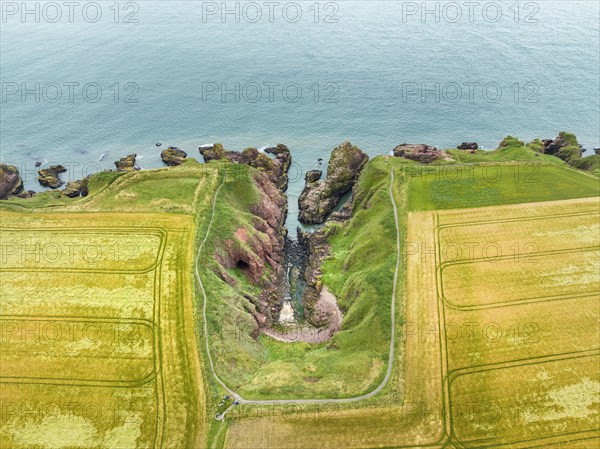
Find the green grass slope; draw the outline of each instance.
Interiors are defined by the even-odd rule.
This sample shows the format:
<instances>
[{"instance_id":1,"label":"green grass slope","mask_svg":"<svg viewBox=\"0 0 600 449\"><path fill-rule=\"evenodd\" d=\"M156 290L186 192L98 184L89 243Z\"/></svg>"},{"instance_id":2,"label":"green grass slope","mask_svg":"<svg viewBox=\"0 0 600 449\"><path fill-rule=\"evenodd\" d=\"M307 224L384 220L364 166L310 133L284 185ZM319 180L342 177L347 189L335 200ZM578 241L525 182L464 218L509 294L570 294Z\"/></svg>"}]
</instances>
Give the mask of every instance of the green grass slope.
<instances>
[{"instance_id":1,"label":"green grass slope","mask_svg":"<svg viewBox=\"0 0 600 449\"><path fill-rule=\"evenodd\" d=\"M439 166L407 165L411 176L409 192L409 209L414 210L428 210L462 208L556 200L596 196L600 194L600 182L592 176L594 168L598 166L598 159L592 159L587 168L591 174L573 169L557 156L541 154L537 151L539 142L534 141L526 145L514 137L508 136L495 151L478 151L474 153L458 150L447 151L458 162Z\"/></svg>"}]
</instances>

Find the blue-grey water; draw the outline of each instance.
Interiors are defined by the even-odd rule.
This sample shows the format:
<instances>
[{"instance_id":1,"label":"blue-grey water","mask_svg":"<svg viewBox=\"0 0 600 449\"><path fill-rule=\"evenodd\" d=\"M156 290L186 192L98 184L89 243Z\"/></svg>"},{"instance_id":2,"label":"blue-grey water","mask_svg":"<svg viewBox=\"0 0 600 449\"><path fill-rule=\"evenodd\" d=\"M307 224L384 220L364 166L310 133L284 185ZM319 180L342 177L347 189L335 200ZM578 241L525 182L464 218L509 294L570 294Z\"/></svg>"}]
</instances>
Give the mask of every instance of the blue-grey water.
<instances>
[{"instance_id":1,"label":"blue-grey water","mask_svg":"<svg viewBox=\"0 0 600 449\"><path fill-rule=\"evenodd\" d=\"M347 139L373 155L387 153L396 145L407 141L452 148L463 141L477 141L486 148L494 148L505 135L512 134L524 139L554 137L561 129L575 132L586 149L600 146L599 86L600 44L598 1L481 2L472 12L461 2L427 2L430 13L421 16L421 2L311 2L283 2L271 12L263 3L239 3L240 14L220 15L221 2L142 1L118 4L119 16L115 17L115 2L99 2L101 18L95 6L82 11L85 1L71 15L63 2L58 21L56 7L29 1L31 11L39 5L40 13L20 14L21 2L2 2L3 16L0 25L0 54L2 90L0 137L1 160L19 165L29 189L38 190L34 162L69 164L72 179L100 169L112 168L114 160L135 151L143 168L162 166L156 142L180 147L199 159L198 145L222 141L229 150L283 143L291 147L296 165L291 170L289 225L296 225L296 200L303 184L302 171L316 167L318 158L326 158L332 148ZM234 11L237 3L229 2L226 7ZM259 20L255 4L262 8Z\"/></svg>"}]
</instances>

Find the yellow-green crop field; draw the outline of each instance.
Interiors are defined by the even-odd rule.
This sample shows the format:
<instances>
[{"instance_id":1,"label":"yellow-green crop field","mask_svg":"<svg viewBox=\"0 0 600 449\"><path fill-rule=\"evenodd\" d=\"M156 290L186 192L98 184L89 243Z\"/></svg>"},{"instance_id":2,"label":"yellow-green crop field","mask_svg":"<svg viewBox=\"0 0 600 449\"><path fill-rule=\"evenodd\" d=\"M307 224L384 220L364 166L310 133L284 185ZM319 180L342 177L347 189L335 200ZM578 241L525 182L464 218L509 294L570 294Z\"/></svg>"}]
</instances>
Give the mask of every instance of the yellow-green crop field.
<instances>
[{"instance_id":1,"label":"yellow-green crop field","mask_svg":"<svg viewBox=\"0 0 600 449\"><path fill-rule=\"evenodd\" d=\"M416 242L422 243L420 251L414 250L407 260L420 270L434 272L436 291L434 297L419 281L423 277L409 276L409 283L417 282L417 302L437 302L445 411L445 433L448 443L457 448L482 447L551 447L554 443L586 441L590 448L598 444L600 411L600 350L597 345L600 328L600 267L599 254L600 242L598 198L473 209L411 213L408 223Z\"/></svg>"},{"instance_id":2,"label":"yellow-green crop field","mask_svg":"<svg viewBox=\"0 0 600 449\"><path fill-rule=\"evenodd\" d=\"M87 198L36 211L3 209L0 214L0 238L2 262L0 272L0 448L181 448L202 447L206 438L205 391L195 333L192 267L197 226L191 213L144 213L139 210L158 210L151 204L139 202L143 184L154 183L154 199L171 208L178 207L168 181L190 184L189 208L203 206L194 193L209 185L194 167L155 174L135 173L116 179L121 197L112 204L108 199L118 191L99 191ZM107 212L106 209L132 210L128 212ZM160 192L173 198L161 200ZM213 190L208 188L205 195L208 199Z\"/></svg>"}]
</instances>

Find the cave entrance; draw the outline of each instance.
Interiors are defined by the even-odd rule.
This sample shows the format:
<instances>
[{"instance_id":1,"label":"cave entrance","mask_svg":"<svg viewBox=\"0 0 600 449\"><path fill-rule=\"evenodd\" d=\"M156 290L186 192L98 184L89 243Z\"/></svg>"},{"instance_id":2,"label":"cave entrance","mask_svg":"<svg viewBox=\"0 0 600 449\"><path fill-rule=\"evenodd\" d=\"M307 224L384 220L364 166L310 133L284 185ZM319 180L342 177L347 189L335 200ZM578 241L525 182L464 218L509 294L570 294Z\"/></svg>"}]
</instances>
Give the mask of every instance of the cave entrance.
<instances>
[{"instance_id":1,"label":"cave entrance","mask_svg":"<svg viewBox=\"0 0 600 449\"><path fill-rule=\"evenodd\" d=\"M246 261L242 260L238 260L237 264L236 262L236 267L241 270L244 271L248 270L249 269L249 265Z\"/></svg>"}]
</instances>

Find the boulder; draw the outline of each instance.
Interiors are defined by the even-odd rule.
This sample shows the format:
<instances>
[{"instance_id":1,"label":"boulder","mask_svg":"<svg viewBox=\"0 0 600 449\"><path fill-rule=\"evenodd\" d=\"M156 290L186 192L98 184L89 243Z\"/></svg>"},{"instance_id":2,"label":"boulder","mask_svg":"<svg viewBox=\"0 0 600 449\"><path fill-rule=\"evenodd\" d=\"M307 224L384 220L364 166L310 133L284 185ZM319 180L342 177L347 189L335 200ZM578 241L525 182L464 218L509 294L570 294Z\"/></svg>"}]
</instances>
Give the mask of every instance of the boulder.
<instances>
[{"instance_id":1,"label":"boulder","mask_svg":"<svg viewBox=\"0 0 600 449\"><path fill-rule=\"evenodd\" d=\"M18 194L17 197L25 199L28 199L33 197L37 194L36 193L35 191L28 190L30 191L24 191Z\"/></svg>"},{"instance_id":2,"label":"boulder","mask_svg":"<svg viewBox=\"0 0 600 449\"><path fill-rule=\"evenodd\" d=\"M423 144L405 144L398 145L393 151L394 156L401 157L423 163L429 163L433 161L444 157L444 153L440 151L434 146Z\"/></svg>"},{"instance_id":3,"label":"boulder","mask_svg":"<svg viewBox=\"0 0 600 449\"><path fill-rule=\"evenodd\" d=\"M71 181L67 183L65 187L61 192L61 196L66 197L73 198L81 196L87 196L87 187L88 179L87 177L82 180ZM85 194L82 193L85 189Z\"/></svg>"},{"instance_id":4,"label":"boulder","mask_svg":"<svg viewBox=\"0 0 600 449\"><path fill-rule=\"evenodd\" d=\"M187 156L187 153L177 148L173 147L169 147L161 152L161 158L166 165L172 166L176 166L182 164Z\"/></svg>"},{"instance_id":5,"label":"boulder","mask_svg":"<svg viewBox=\"0 0 600 449\"><path fill-rule=\"evenodd\" d=\"M561 131L555 139L542 139L544 153L558 157L566 162L573 161L582 157L582 150L575 136Z\"/></svg>"},{"instance_id":6,"label":"boulder","mask_svg":"<svg viewBox=\"0 0 600 449\"><path fill-rule=\"evenodd\" d=\"M41 185L55 189L57 189L65 183L60 179L60 174L66 172L67 170L64 166L60 165L55 165L44 169L38 170L38 180Z\"/></svg>"},{"instance_id":7,"label":"boulder","mask_svg":"<svg viewBox=\"0 0 600 449\"><path fill-rule=\"evenodd\" d=\"M19 172L16 166L0 163L0 199L5 199L11 196L19 195L23 190L23 182L19 174Z\"/></svg>"},{"instance_id":8,"label":"boulder","mask_svg":"<svg viewBox=\"0 0 600 449\"><path fill-rule=\"evenodd\" d=\"M205 162L209 162L213 160L219 160L224 158L226 153L223 145L219 143L215 143L215 144L209 147L199 147L199 151L203 158Z\"/></svg>"},{"instance_id":9,"label":"boulder","mask_svg":"<svg viewBox=\"0 0 600 449\"><path fill-rule=\"evenodd\" d=\"M331 157L328 166L326 179L311 181L316 175L307 175L305 187L298 200L299 206L299 220L304 223L311 224L320 224L335 207L343 195L351 190L368 160L368 156L357 147L346 141L332 151Z\"/></svg>"},{"instance_id":10,"label":"boulder","mask_svg":"<svg viewBox=\"0 0 600 449\"><path fill-rule=\"evenodd\" d=\"M464 150L477 150L478 148L478 144L475 142L464 142L457 146L457 149Z\"/></svg>"},{"instance_id":11,"label":"boulder","mask_svg":"<svg viewBox=\"0 0 600 449\"><path fill-rule=\"evenodd\" d=\"M137 154L131 154L114 162L118 172L131 172L140 169L135 165Z\"/></svg>"},{"instance_id":12,"label":"boulder","mask_svg":"<svg viewBox=\"0 0 600 449\"><path fill-rule=\"evenodd\" d=\"M322 171L318 170L309 170L305 175L305 182L308 183L313 183L317 181L321 178L322 174Z\"/></svg>"}]
</instances>

